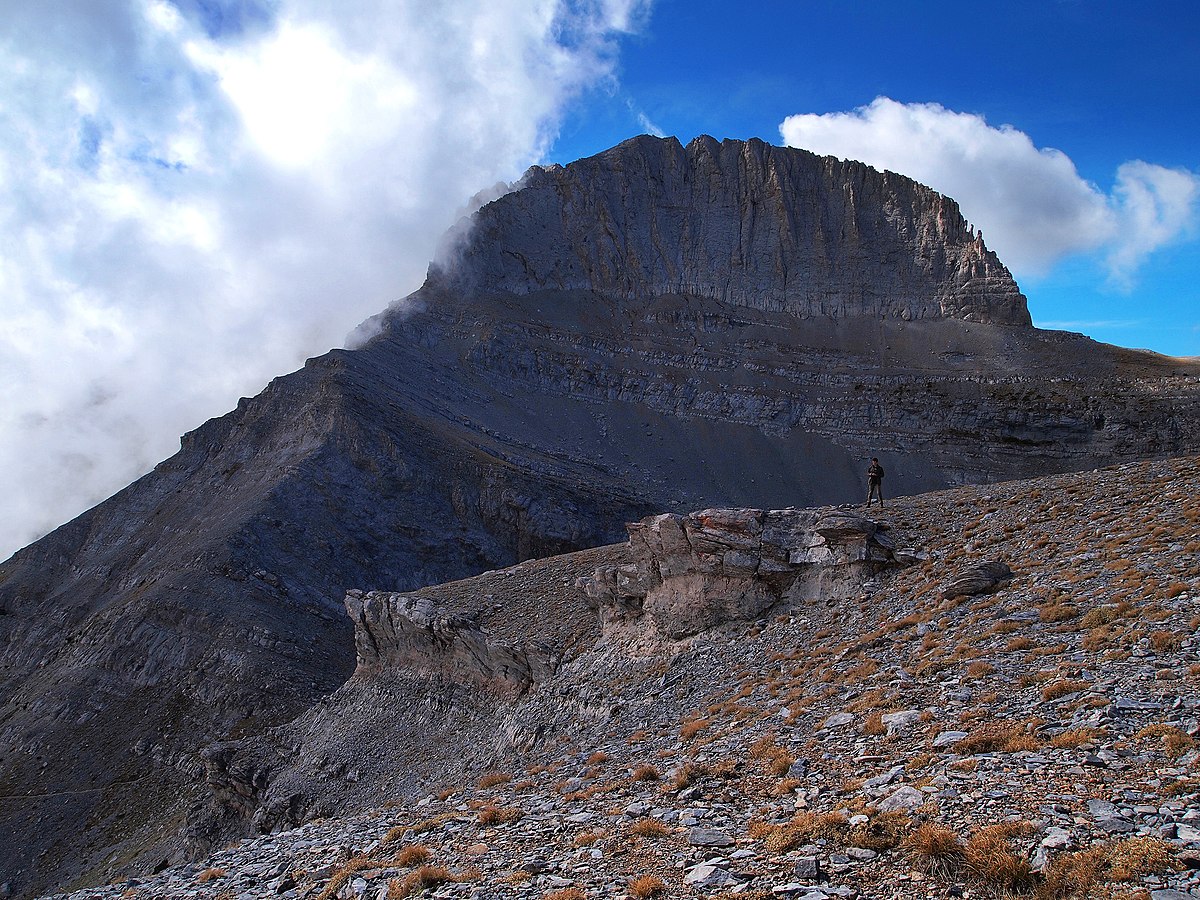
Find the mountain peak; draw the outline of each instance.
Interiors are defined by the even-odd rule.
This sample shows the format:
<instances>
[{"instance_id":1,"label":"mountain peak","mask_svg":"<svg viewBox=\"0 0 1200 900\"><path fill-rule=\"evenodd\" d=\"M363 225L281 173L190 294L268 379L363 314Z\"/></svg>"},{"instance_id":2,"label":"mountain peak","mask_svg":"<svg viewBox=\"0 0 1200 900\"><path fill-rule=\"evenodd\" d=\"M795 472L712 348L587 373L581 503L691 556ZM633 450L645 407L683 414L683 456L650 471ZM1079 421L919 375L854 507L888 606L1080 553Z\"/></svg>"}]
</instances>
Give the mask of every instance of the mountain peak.
<instances>
[{"instance_id":1,"label":"mountain peak","mask_svg":"<svg viewBox=\"0 0 1200 900\"><path fill-rule=\"evenodd\" d=\"M954 201L904 176L798 149L775 147L756 139L741 141L699 136L684 146L676 139L642 135L570 165L531 168L516 190L482 207L453 261L432 276L435 285L475 294L526 294L544 291L588 291L635 299L669 295L709 297L733 305L809 318L957 319L1020 326L1032 324L1024 297L1007 269L963 217Z\"/></svg>"}]
</instances>

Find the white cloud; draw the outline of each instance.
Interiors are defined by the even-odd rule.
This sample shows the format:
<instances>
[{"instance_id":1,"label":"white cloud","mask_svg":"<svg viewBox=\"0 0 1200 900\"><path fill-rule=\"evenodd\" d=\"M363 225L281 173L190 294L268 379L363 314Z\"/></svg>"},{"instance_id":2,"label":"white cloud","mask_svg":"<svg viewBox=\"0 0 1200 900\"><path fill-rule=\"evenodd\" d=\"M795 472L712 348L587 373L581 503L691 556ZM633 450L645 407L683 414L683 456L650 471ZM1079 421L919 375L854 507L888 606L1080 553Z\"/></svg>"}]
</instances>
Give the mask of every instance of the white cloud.
<instances>
[{"instance_id":1,"label":"white cloud","mask_svg":"<svg viewBox=\"0 0 1200 900\"><path fill-rule=\"evenodd\" d=\"M1019 275L1042 275L1067 255L1101 251L1115 283L1126 286L1149 253L1187 234L1196 220L1200 181L1196 174L1137 161L1120 166L1111 196L1080 176L1070 158L1057 149L1036 147L1028 135L1010 126L992 127L979 115L951 111L935 103L904 104L882 97L851 112L791 115L779 127L785 143L820 153L863 161L875 167L905 174L959 201L965 216L984 231L988 244Z\"/></svg>"},{"instance_id":2,"label":"white cloud","mask_svg":"<svg viewBox=\"0 0 1200 900\"><path fill-rule=\"evenodd\" d=\"M119 4L66 0L53 4L0 4L0 234L0 451L0 557L83 510L174 452L178 436L312 355L339 344L352 327L418 285L439 238L469 196L483 186L514 178L545 152L565 105L585 87L611 77L618 36L639 22L647 0L468 0L432 5L416 0L281 0L277 3L140 0Z\"/></svg>"}]
</instances>

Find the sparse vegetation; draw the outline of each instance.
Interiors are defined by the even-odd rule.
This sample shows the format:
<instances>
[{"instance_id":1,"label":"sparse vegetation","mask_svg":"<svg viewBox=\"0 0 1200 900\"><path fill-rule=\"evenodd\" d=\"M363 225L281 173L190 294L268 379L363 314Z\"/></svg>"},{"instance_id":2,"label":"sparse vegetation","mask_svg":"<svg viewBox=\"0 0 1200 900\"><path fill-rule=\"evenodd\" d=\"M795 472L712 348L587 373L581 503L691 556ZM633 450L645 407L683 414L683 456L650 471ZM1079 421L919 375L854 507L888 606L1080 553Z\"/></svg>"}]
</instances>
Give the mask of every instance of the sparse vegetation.
<instances>
[{"instance_id":1,"label":"sparse vegetation","mask_svg":"<svg viewBox=\"0 0 1200 900\"><path fill-rule=\"evenodd\" d=\"M657 781L661 778L661 774L657 768L651 764L645 763L638 765L632 772L630 777L632 781L637 782Z\"/></svg>"},{"instance_id":2,"label":"sparse vegetation","mask_svg":"<svg viewBox=\"0 0 1200 900\"><path fill-rule=\"evenodd\" d=\"M395 864L404 867L411 867L423 865L429 862L431 858L431 853L427 847L420 845L410 845L400 849L396 854L394 858Z\"/></svg>"},{"instance_id":3,"label":"sparse vegetation","mask_svg":"<svg viewBox=\"0 0 1200 900\"><path fill-rule=\"evenodd\" d=\"M915 869L940 878L948 878L960 869L965 859L965 846L954 831L943 825L927 822L920 825L902 841L902 846L908 855Z\"/></svg>"},{"instance_id":4,"label":"sparse vegetation","mask_svg":"<svg viewBox=\"0 0 1200 900\"><path fill-rule=\"evenodd\" d=\"M1026 834L1032 829L1028 823L1005 823L982 827L968 838L963 851L964 868L975 879L993 886L999 890L1017 893L1027 893L1035 887L1036 879L1028 861L1024 856L1014 851L1012 839Z\"/></svg>"},{"instance_id":5,"label":"sparse vegetation","mask_svg":"<svg viewBox=\"0 0 1200 900\"><path fill-rule=\"evenodd\" d=\"M388 900L399 900L410 896L419 891L457 881L456 877L445 867L424 865L400 879L394 879L389 882Z\"/></svg>"},{"instance_id":6,"label":"sparse vegetation","mask_svg":"<svg viewBox=\"0 0 1200 900\"><path fill-rule=\"evenodd\" d=\"M657 876L644 875L633 878L629 882L627 888L629 895L637 900L644 900L662 895L666 892L666 884Z\"/></svg>"},{"instance_id":7,"label":"sparse vegetation","mask_svg":"<svg viewBox=\"0 0 1200 900\"><path fill-rule=\"evenodd\" d=\"M638 837L654 839L665 837L671 833L671 828L655 818L643 818L636 821L629 826L629 832Z\"/></svg>"}]
</instances>

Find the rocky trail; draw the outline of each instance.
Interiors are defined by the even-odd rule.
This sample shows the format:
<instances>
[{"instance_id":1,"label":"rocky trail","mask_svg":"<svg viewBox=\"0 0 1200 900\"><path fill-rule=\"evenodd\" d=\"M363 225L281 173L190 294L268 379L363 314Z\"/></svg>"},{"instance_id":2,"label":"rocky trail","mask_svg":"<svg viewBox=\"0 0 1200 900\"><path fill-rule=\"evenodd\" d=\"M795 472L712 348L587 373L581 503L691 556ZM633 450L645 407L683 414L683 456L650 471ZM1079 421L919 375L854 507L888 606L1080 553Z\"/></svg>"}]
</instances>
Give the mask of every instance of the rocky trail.
<instances>
[{"instance_id":1,"label":"rocky trail","mask_svg":"<svg viewBox=\"0 0 1200 900\"><path fill-rule=\"evenodd\" d=\"M892 563L835 596L786 597L750 619L730 618L682 639L637 634L637 616L620 626L596 604L597 584L631 566L647 523L633 529L634 543L538 561L420 592L443 608L483 613L484 629L502 630L509 593L524 592L558 613L545 617L572 649L553 674L511 705L543 703L544 738L529 750L480 756L480 747L463 748L473 766L415 796L396 796L365 813L312 821L292 830L245 839L197 863L68 895L84 898L539 898L662 897L913 898L938 897L1135 897L1165 900L1200 897L1200 519L1200 457L904 497L868 512ZM607 713L587 721L549 712L556 696L602 695ZM772 520L755 511L725 511L688 520L723 523L729 541L738 539L736 522ZM820 514L856 517L868 511L842 508ZM511 634L527 634L540 623L525 620Z\"/></svg>"}]
</instances>

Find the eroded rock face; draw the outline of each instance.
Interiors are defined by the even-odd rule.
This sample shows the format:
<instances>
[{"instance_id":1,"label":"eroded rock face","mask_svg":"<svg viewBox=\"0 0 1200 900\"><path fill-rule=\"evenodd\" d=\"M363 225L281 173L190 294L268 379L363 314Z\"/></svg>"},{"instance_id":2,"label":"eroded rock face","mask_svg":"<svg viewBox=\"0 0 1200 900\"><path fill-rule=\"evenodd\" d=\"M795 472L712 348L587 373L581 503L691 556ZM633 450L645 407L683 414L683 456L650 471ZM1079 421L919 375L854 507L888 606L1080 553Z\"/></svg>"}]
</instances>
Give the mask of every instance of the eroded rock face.
<instances>
[{"instance_id":1,"label":"eroded rock face","mask_svg":"<svg viewBox=\"0 0 1200 900\"><path fill-rule=\"evenodd\" d=\"M662 514L628 525L633 564L603 567L579 584L596 607L609 634L648 627L653 634L670 640L680 640L726 622L757 619L781 601L829 600L883 569L914 557L911 552L897 555L883 525L847 510L765 510L740 509L710 509L688 515Z\"/></svg>"},{"instance_id":2,"label":"eroded rock face","mask_svg":"<svg viewBox=\"0 0 1200 900\"><path fill-rule=\"evenodd\" d=\"M588 290L630 297L676 294L710 297L729 304L805 317L922 319L948 317L970 321L1029 326L1031 322L1024 298L1007 269L961 216L956 202L910 179L858 163L765 144L698 137L684 147L676 139L641 136L574 165L531 168L516 191L482 209L460 258L446 274L448 283L470 292L526 294L544 290Z\"/></svg>"},{"instance_id":3,"label":"eroded rock face","mask_svg":"<svg viewBox=\"0 0 1200 900\"><path fill-rule=\"evenodd\" d=\"M358 677L368 677L385 669L409 677L424 678L473 687L506 695L519 695L552 670L556 657L552 648L538 642L520 645L493 640L475 623L461 616L450 615L436 606L432 600L415 594L353 591L348 592L345 601L347 611L355 626Z\"/></svg>"}]
</instances>

